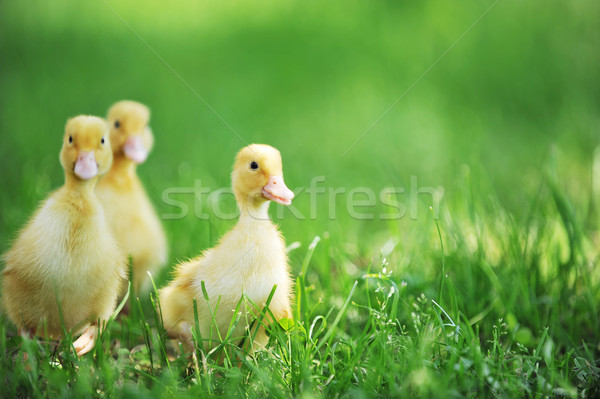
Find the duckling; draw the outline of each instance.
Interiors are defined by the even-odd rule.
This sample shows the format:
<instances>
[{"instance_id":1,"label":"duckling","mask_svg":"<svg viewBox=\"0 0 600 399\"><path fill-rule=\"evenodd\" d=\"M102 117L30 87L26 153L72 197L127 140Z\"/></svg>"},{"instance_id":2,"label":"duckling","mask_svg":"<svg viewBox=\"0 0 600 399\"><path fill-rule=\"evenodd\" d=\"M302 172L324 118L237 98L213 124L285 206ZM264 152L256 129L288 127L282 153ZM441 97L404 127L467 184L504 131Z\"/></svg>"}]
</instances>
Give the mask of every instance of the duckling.
<instances>
[{"instance_id":1,"label":"duckling","mask_svg":"<svg viewBox=\"0 0 600 399\"><path fill-rule=\"evenodd\" d=\"M196 299L200 333L205 340L216 325L221 338L226 336L235 309L243 294L250 300L241 307L243 314L232 337L242 337L251 320L265 306L273 287L277 286L269 307L276 320L292 317L290 306L292 287L284 240L277 228L269 218L267 211L271 200L288 206L295 195L286 186L283 179L281 157L278 150L268 145L252 144L242 149L237 155L232 174L232 186L240 212L239 220L232 230L224 235L217 246L204 252L201 256L177 266L172 283L158 292L165 326L170 336L191 344L191 328L194 324L193 299ZM259 347L264 347L268 341L264 328L259 328L254 343ZM219 344L216 340L212 342L205 342L203 347L207 350ZM210 308L203 295L202 284L204 284L210 303ZM274 322L268 317L263 320L266 324ZM213 313L216 323L211 322ZM213 338L218 336L213 332Z\"/></svg>"},{"instance_id":2,"label":"duckling","mask_svg":"<svg viewBox=\"0 0 600 399\"><path fill-rule=\"evenodd\" d=\"M110 128L110 137L114 158L112 168L100 181L96 190L100 199L105 206L108 220L117 240L127 256L131 256L133 263L133 287L136 292L145 291L150 287L147 271L154 272L166 263L167 253L166 237L158 217L136 173L136 167L145 161L153 145L153 136L148 124L150 113L145 105L131 101L121 101L114 104L109 110L107 117Z\"/></svg>"},{"instance_id":3,"label":"duckling","mask_svg":"<svg viewBox=\"0 0 600 399\"><path fill-rule=\"evenodd\" d=\"M67 122L60 157L60 161L65 173L65 184L46 199L20 233L12 247L4 256L6 266L2 274L2 305L10 320L25 334L43 335L47 332L50 338L59 338L62 333L61 318L66 329L75 335L84 332L73 344L78 355L83 355L93 348L98 331L99 323L108 320L115 308L118 292L125 278L126 261L106 221L103 208L94 191L99 175L107 172L112 161L107 125L103 119L91 116L77 116Z\"/></svg>"}]
</instances>

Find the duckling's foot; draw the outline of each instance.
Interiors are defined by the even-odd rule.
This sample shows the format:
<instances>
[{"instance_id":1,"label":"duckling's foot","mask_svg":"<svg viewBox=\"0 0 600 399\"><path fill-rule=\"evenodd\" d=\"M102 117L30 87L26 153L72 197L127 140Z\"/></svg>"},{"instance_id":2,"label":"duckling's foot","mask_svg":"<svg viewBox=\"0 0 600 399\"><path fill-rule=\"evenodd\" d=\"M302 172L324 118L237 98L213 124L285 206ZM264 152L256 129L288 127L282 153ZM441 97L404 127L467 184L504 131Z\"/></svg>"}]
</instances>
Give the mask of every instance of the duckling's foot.
<instances>
[{"instance_id":1,"label":"duckling's foot","mask_svg":"<svg viewBox=\"0 0 600 399\"><path fill-rule=\"evenodd\" d=\"M23 351L22 356L23 363L24 365L24 369L27 371L31 371L33 368L33 361L36 359L30 359L29 354L25 351ZM19 335L24 338L28 339L32 339L33 338L35 334L35 330L31 328L20 328L19 331Z\"/></svg>"},{"instance_id":2,"label":"duckling's foot","mask_svg":"<svg viewBox=\"0 0 600 399\"><path fill-rule=\"evenodd\" d=\"M74 347L78 356L81 356L89 352L94 346L96 340L98 329L96 325L89 326L77 340L72 343Z\"/></svg>"},{"instance_id":3,"label":"duckling's foot","mask_svg":"<svg viewBox=\"0 0 600 399\"><path fill-rule=\"evenodd\" d=\"M32 328L19 328L19 334L20 336L28 339L32 339L35 335L35 330Z\"/></svg>"},{"instance_id":4,"label":"duckling's foot","mask_svg":"<svg viewBox=\"0 0 600 399\"><path fill-rule=\"evenodd\" d=\"M183 321L179 323L179 338L183 341L190 343L192 342L192 337L193 337L191 329L191 327L188 322Z\"/></svg>"}]
</instances>

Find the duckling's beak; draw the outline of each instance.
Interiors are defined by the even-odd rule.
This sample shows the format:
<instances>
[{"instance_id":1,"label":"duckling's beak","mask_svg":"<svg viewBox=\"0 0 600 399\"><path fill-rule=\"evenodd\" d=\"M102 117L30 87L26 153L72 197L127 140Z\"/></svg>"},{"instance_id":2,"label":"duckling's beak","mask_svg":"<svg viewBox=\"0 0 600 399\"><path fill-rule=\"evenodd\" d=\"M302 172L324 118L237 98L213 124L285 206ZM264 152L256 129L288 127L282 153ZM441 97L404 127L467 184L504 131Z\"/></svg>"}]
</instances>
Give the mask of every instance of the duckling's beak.
<instances>
[{"instance_id":1,"label":"duckling's beak","mask_svg":"<svg viewBox=\"0 0 600 399\"><path fill-rule=\"evenodd\" d=\"M130 159L139 164L144 162L148 156L148 152L144 146L141 135L137 135L133 136L129 136L126 141L123 148L126 156Z\"/></svg>"},{"instance_id":2,"label":"duckling's beak","mask_svg":"<svg viewBox=\"0 0 600 399\"><path fill-rule=\"evenodd\" d=\"M270 176L267 185L264 186L262 192L264 197L270 200L272 200L284 205L290 205L294 197L294 193L286 186L282 176Z\"/></svg>"},{"instance_id":3,"label":"duckling's beak","mask_svg":"<svg viewBox=\"0 0 600 399\"><path fill-rule=\"evenodd\" d=\"M85 152L81 151L78 155L77 159L75 163L74 170L75 175L84 180L90 179L94 177L98 174L98 166L95 157L94 151Z\"/></svg>"}]
</instances>

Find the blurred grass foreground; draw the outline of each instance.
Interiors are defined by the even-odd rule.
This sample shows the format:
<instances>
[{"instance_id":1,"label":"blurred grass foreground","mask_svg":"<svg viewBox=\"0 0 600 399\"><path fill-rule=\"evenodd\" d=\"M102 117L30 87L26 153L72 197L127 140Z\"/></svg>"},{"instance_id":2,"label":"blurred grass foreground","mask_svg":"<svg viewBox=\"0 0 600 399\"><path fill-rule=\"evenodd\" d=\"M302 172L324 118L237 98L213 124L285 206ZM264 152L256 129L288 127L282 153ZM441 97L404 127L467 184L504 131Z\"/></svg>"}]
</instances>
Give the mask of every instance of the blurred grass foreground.
<instances>
[{"instance_id":1,"label":"blurred grass foreground","mask_svg":"<svg viewBox=\"0 0 600 399\"><path fill-rule=\"evenodd\" d=\"M131 313L116 320L91 355L76 359L66 344L55 351L48 343L21 338L6 319L0 326L0 374L5 397L222 395L287 397L520 396L593 397L600 394L600 274L598 270L600 201L600 5L597 1L558 2L502 0L454 2L370 1L266 1L262 2L30 1L0 2L0 252L4 253L41 200L64 181L58 158L65 120L80 113L104 116L111 103L127 98L148 104L156 143L148 161L137 169L169 235L170 260L155 282L164 285L174 264L214 245L236 220L216 217L208 193L229 187L233 156L248 142L271 143L282 152L286 182L297 194L292 209L272 205L271 213L291 247L290 264L297 283L296 324L272 331L270 349L251 358L224 344L238 362L219 364L219 354L199 354L195 364L165 343L151 297L131 298ZM217 206L224 212L235 212L233 196L223 195ZM35 360L33 368L23 364L23 351Z\"/></svg>"}]
</instances>

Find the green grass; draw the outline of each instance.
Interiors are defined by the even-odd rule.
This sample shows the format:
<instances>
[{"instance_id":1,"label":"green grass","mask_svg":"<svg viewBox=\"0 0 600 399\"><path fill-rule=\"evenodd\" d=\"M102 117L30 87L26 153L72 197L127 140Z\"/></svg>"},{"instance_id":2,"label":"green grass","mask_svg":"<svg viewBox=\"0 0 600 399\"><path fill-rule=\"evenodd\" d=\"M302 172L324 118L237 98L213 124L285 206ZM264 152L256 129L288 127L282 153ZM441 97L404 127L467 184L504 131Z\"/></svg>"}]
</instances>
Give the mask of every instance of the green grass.
<instances>
[{"instance_id":1,"label":"green grass","mask_svg":"<svg viewBox=\"0 0 600 399\"><path fill-rule=\"evenodd\" d=\"M175 396L371 397L424 396L435 397L598 396L600 384L599 168L600 68L600 5L593 1L548 3L501 0L446 53L402 98L403 94L494 2L323 2L239 1L235 5L106 1L180 76L185 84L102 2L0 2L0 252L4 252L39 202L63 182L58 156L65 119L81 113L104 115L110 104L127 97L150 105L157 147L139 172L160 216L177 210L162 199L166 189L193 188L172 197L190 207L185 218L162 220L170 242L169 264L155 279L158 288L166 284L171 266L214 245L235 221L195 216L211 209L206 196L194 197L195 181L213 190L228 186L233 155L248 142L266 142L282 150L286 183L298 193L292 210L273 205L271 213L290 244L299 243L288 255L296 284L295 323L272 328L269 349L250 358L227 337L218 350L189 357L165 337L153 295L130 296L129 314L115 318L92 353L77 360L67 338L60 344L20 338L7 320L0 324L0 393L6 397L112 396L116 397ZM349 190L364 186L378 193L387 186L406 189L395 197L408 213L400 219L378 217L394 210L382 203L358 211L378 215L366 220L352 218L346 206ZM433 200L410 185L414 175L420 188L433 187L443 194L438 217L429 210ZM327 192L313 200L305 190L320 175ZM345 151L398 99L402 99L344 156ZM225 125L188 87L192 87L234 130ZM236 209L231 196L223 198L222 210ZM345 188L346 193L333 197L330 189Z\"/></svg>"}]
</instances>

